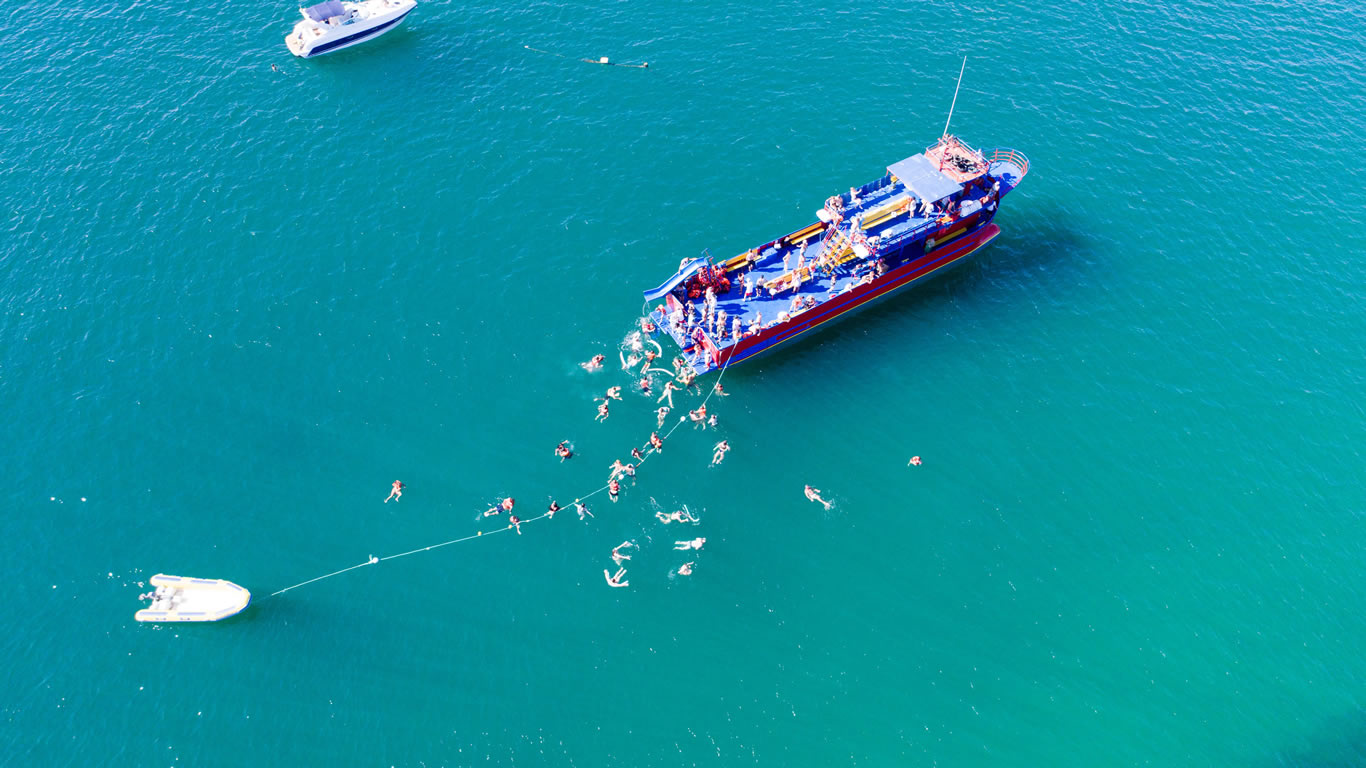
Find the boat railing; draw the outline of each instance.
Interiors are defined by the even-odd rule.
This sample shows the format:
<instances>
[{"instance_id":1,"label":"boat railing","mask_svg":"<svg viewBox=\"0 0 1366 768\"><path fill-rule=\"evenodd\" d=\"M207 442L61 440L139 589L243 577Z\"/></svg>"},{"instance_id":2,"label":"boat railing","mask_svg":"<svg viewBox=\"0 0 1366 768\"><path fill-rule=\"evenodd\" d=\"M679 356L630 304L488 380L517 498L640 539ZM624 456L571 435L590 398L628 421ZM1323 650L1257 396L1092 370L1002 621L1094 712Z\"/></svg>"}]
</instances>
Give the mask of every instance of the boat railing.
<instances>
[{"instance_id":1,"label":"boat railing","mask_svg":"<svg viewBox=\"0 0 1366 768\"><path fill-rule=\"evenodd\" d=\"M999 162L1009 163L1019 168L1021 177L1027 174L1029 165L1028 158L1022 153L1014 149L1006 148L997 148L992 151L989 161L992 164Z\"/></svg>"}]
</instances>

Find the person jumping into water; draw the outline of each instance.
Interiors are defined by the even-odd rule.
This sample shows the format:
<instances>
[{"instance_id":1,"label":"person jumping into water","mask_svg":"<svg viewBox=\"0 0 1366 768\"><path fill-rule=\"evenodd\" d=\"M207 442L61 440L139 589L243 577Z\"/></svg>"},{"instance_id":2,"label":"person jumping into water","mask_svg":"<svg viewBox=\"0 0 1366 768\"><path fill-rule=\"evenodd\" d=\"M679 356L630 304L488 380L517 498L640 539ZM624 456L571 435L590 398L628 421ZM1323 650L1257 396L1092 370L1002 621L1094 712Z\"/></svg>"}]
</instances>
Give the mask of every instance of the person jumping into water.
<instances>
[{"instance_id":1,"label":"person jumping into water","mask_svg":"<svg viewBox=\"0 0 1366 768\"><path fill-rule=\"evenodd\" d=\"M604 575L609 586L616 588L621 587L629 587L629 581L621 581L626 572L626 568L620 568L615 575L611 575L607 569L604 570Z\"/></svg>"},{"instance_id":2,"label":"person jumping into water","mask_svg":"<svg viewBox=\"0 0 1366 768\"><path fill-rule=\"evenodd\" d=\"M701 537L688 541L676 541L674 548L676 550L700 550L705 543L706 539Z\"/></svg>"},{"instance_id":3,"label":"person jumping into water","mask_svg":"<svg viewBox=\"0 0 1366 768\"><path fill-rule=\"evenodd\" d=\"M819 489L816 489L809 485L805 485L804 490L805 495L808 500L821 503L827 511L833 505L821 498Z\"/></svg>"},{"instance_id":4,"label":"person jumping into water","mask_svg":"<svg viewBox=\"0 0 1366 768\"><path fill-rule=\"evenodd\" d=\"M612 550L612 558L617 566L621 566L622 561L630 560L631 556L619 553L621 549L634 546L633 542L629 541L625 541Z\"/></svg>"},{"instance_id":5,"label":"person jumping into water","mask_svg":"<svg viewBox=\"0 0 1366 768\"><path fill-rule=\"evenodd\" d=\"M390 496L386 498L384 503L387 503L390 499L397 501L401 498L402 492L404 485L401 481L396 480L392 483Z\"/></svg>"}]
</instances>

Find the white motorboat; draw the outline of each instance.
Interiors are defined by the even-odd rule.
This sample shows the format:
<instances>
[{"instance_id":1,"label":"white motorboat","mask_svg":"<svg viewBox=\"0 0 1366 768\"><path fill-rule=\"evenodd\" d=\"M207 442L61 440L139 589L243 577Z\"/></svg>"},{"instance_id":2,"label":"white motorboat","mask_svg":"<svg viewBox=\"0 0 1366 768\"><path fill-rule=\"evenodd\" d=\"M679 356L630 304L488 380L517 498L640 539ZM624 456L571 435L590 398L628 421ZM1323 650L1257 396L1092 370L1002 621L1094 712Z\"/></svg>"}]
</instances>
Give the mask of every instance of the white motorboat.
<instances>
[{"instance_id":1,"label":"white motorboat","mask_svg":"<svg viewBox=\"0 0 1366 768\"><path fill-rule=\"evenodd\" d=\"M299 9L303 17L286 39L287 48L297 56L307 58L349 47L381 35L397 26L415 6L415 0L361 0L357 2L344 2L340 0L327 0L319 4Z\"/></svg>"},{"instance_id":2,"label":"white motorboat","mask_svg":"<svg viewBox=\"0 0 1366 768\"><path fill-rule=\"evenodd\" d=\"M242 587L224 580L191 578L157 574L149 580L155 590L139 597L151 600L151 606L135 613L135 620L142 622L200 622L217 621L237 614L247 607L250 601L250 593Z\"/></svg>"}]
</instances>

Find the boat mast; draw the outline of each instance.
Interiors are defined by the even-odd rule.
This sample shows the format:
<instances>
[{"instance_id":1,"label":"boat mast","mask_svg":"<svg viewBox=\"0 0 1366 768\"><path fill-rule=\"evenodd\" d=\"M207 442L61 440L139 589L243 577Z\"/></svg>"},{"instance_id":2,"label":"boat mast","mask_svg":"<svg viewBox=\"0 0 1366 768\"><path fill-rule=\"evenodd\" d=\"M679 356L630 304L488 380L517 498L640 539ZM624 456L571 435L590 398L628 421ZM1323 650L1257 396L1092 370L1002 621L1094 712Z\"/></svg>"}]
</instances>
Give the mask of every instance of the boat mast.
<instances>
[{"instance_id":1,"label":"boat mast","mask_svg":"<svg viewBox=\"0 0 1366 768\"><path fill-rule=\"evenodd\" d=\"M956 101L966 63L966 57L965 55L962 64L960 68L960 72L949 114L946 123L943 136L948 137L948 131Z\"/></svg>"}]
</instances>

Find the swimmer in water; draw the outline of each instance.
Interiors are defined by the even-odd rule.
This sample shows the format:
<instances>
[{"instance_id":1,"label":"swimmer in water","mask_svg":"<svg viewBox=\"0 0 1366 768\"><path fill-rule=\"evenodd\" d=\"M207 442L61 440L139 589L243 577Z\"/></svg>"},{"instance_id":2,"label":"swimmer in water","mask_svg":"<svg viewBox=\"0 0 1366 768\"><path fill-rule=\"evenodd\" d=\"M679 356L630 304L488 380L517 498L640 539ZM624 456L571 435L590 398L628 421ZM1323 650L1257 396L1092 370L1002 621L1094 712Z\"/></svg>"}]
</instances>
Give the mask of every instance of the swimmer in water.
<instances>
[{"instance_id":1,"label":"swimmer in water","mask_svg":"<svg viewBox=\"0 0 1366 768\"><path fill-rule=\"evenodd\" d=\"M621 580L626 572L626 568L620 568L615 575L611 575L607 569L604 570L604 575L609 585L615 588L620 587L629 587L629 582Z\"/></svg>"},{"instance_id":2,"label":"swimmer in water","mask_svg":"<svg viewBox=\"0 0 1366 768\"><path fill-rule=\"evenodd\" d=\"M608 401L604 400L605 401L598 405L597 411L597 415L594 420L601 422L607 420L609 413Z\"/></svg>"},{"instance_id":3,"label":"swimmer in water","mask_svg":"<svg viewBox=\"0 0 1366 768\"><path fill-rule=\"evenodd\" d=\"M546 515L548 519L553 519L554 515L561 509L555 500L551 499Z\"/></svg>"},{"instance_id":4,"label":"swimmer in water","mask_svg":"<svg viewBox=\"0 0 1366 768\"><path fill-rule=\"evenodd\" d=\"M634 546L633 542L629 541L625 541L612 550L612 558L617 566L621 566L622 561L632 559L629 555L620 554L619 550L629 547Z\"/></svg>"},{"instance_id":5,"label":"swimmer in water","mask_svg":"<svg viewBox=\"0 0 1366 768\"><path fill-rule=\"evenodd\" d=\"M612 386L606 392L606 397L617 400L622 400L620 393L621 391L621 386Z\"/></svg>"},{"instance_id":6,"label":"swimmer in water","mask_svg":"<svg viewBox=\"0 0 1366 768\"><path fill-rule=\"evenodd\" d=\"M671 513L657 512L656 516L662 523L667 524L674 522L682 523L686 522L695 524L699 522L685 507L684 510L677 510Z\"/></svg>"},{"instance_id":7,"label":"swimmer in water","mask_svg":"<svg viewBox=\"0 0 1366 768\"><path fill-rule=\"evenodd\" d=\"M625 467L620 460L615 460L609 467L610 473L609 480L615 479L625 472Z\"/></svg>"},{"instance_id":8,"label":"swimmer in water","mask_svg":"<svg viewBox=\"0 0 1366 768\"><path fill-rule=\"evenodd\" d=\"M391 494L385 500L386 504L390 499L397 501L401 498L402 492L404 485L401 481L396 480L392 483L391 490Z\"/></svg>"},{"instance_id":9,"label":"swimmer in water","mask_svg":"<svg viewBox=\"0 0 1366 768\"><path fill-rule=\"evenodd\" d=\"M574 502L575 509L581 521L585 519L585 516L589 517L593 517L587 506L577 499Z\"/></svg>"},{"instance_id":10,"label":"swimmer in water","mask_svg":"<svg viewBox=\"0 0 1366 768\"><path fill-rule=\"evenodd\" d=\"M580 364L583 369L590 372L600 370L605 359L605 355L600 354L596 355L587 362Z\"/></svg>"},{"instance_id":11,"label":"swimmer in water","mask_svg":"<svg viewBox=\"0 0 1366 768\"><path fill-rule=\"evenodd\" d=\"M503 499L499 504L492 507L484 513L484 517L494 516L504 512L511 512L514 506L515 502L514 498L509 497Z\"/></svg>"},{"instance_id":12,"label":"swimmer in water","mask_svg":"<svg viewBox=\"0 0 1366 768\"><path fill-rule=\"evenodd\" d=\"M632 458L637 462L643 461L643 456L638 448L633 447L631 453Z\"/></svg>"},{"instance_id":13,"label":"swimmer in water","mask_svg":"<svg viewBox=\"0 0 1366 768\"><path fill-rule=\"evenodd\" d=\"M569 446L567 441L563 441L558 444L555 450L555 455L559 457L563 461L573 457L573 453Z\"/></svg>"},{"instance_id":14,"label":"swimmer in water","mask_svg":"<svg viewBox=\"0 0 1366 768\"><path fill-rule=\"evenodd\" d=\"M670 407L661 407L657 410L658 428L662 428L667 417L670 411Z\"/></svg>"},{"instance_id":15,"label":"swimmer in water","mask_svg":"<svg viewBox=\"0 0 1366 768\"><path fill-rule=\"evenodd\" d=\"M673 408L672 397L672 393L679 389L674 383L673 381L667 381L664 386L662 395L657 399L657 403L663 401L667 398L669 407Z\"/></svg>"},{"instance_id":16,"label":"swimmer in water","mask_svg":"<svg viewBox=\"0 0 1366 768\"><path fill-rule=\"evenodd\" d=\"M520 526L520 519L515 515L510 515L510 523L509 527L515 528L518 534L521 535Z\"/></svg>"},{"instance_id":17,"label":"swimmer in water","mask_svg":"<svg viewBox=\"0 0 1366 768\"><path fill-rule=\"evenodd\" d=\"M616 478L609 480L607 487L610 499L613 503L617 502L620 489L620 485Z\"/></svg>"},{"instance_id":18,"label":"swimmer in water","mask_svg":"<svg viewBox=\"0 0 1366 768\"><path fill-rule=\"evenodd\" d=\"M708 418L707 425L715 429L717 425L717 415L713 414Z\"/></svg>"},{"instance_id":19,"label":"swimmer in water","mask_svg":"<svg viewBox=\"0 0 1366 768\"><path fill-rule=\"evenodd\" d=\"M705 405L700 405L698 409L690 411L688 415L690 420L697 426L705 428L705 422L707 417Z\"/></svg>"},{"instance_id":20,"label":"swimmer in water","mask_svg":"<svg viewBox=\"0 0 1366 768\"><path fill-rule=\"evenodd\" d=\"M821 498L819 489L816 489L809 485L805 485L804 490L805 495L808 500L821 503L827 510L831 508L832 504Z\"/></svg>"},{"instance_id":21,"label":"swimmer in water","mask_svg":"<svg viewBox=\"0 0 1366 768\"><path fill-rule=\"evenodd\" d=\"M623 474L627 477L632 479L634 485L635 471L635 465L630 463L629 463L624 466Z\"/></svg>"},{"instance_id":22,"label":"swimmer in water","mask_svg":"<svg viewBox=\"0 0 1366 768\"><path fill-rule=\"evenodd\" d=\"M648 376L644 376L639 380L638 385L642 393L647 396L652 396L652 384L651 380Z\"/></svg>"},{"instance_id":23,"label":"swimmer in water","mask_svg":"<svg viewBox=\"0 0 1366 768\"><path fill-rule=\"evenodd\" d=\"M728 396L728 393L724 392L721 383L718 381L715 385L713 390L715 394L723 397Z\"/></svg>"},{"instance_id":24,"label":"swimmer in water","mask_svg":"<svg viewBox=\"0 0 1366 768\"><path fill-rule=\"evenodd\" d=\"M713 466L721 463L730 448L727 441L723 440L718 442L714 448L714 452L712 464Z\"/></svg>"},{"instance_id":25,"label":"swimmer in water","mask_svg":"<svg viewBox=\"0 0 1366 768\"><path fill-rule=\"evenodd\" d=\"M622 370L629 370L635 367L640 361L642 359L633 354L628 357L624 352L619 351L619 358L621 362Z\"/></svg>"},{"instance_id":26,"label":"swimmer in water","mask_svg":"<svg viewBox=\"0 0 1366 768\"><path fill-rule=\"evenodd\" d=\"M908 463L908 465L913 465L918 466L922 464L922 459L918 456L913 456Z\"/></svg>"},{"instance_id":27,"label":"swimmer in water","mask_svg":"<svg viewBox=\"0 0 1366 768\"><path fill-rule=\"evenodd\" d=\"M679 575L692 575L694 562L689 562L682 565L678 570Z\"/></svg>"},{"instance_id":28,"label":"swimmer in water","mask_svg":"<svg viewBox=\"0 0 1366 768\"><path fill-rule=\"evenodd\" d=\"M700 537L689 541L676 541L674 548L676 550L700 550L705 543L706 539Z\"/></svg>"},{"instance_id":29,"label":"swimmer in water","mask_svg":"<svg viewBox=\"0 0 1366 768\"><path fill-rule=\"evenodd\" d=\"M649 441L654 453L662 453L663 439L658 436L657 432L652 432Z\"/></svg>"}]
</instances>

